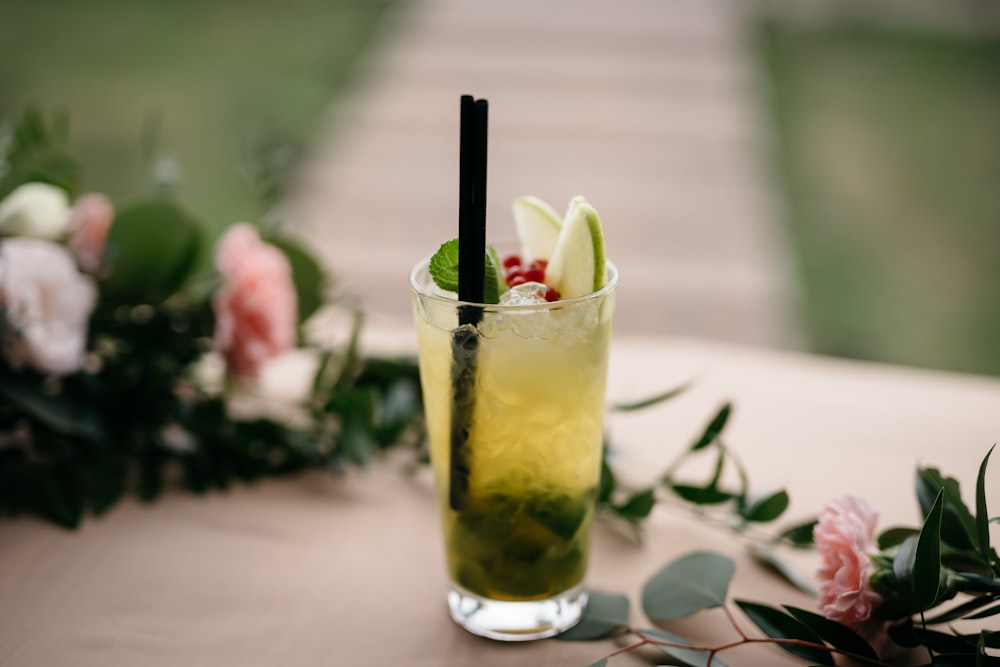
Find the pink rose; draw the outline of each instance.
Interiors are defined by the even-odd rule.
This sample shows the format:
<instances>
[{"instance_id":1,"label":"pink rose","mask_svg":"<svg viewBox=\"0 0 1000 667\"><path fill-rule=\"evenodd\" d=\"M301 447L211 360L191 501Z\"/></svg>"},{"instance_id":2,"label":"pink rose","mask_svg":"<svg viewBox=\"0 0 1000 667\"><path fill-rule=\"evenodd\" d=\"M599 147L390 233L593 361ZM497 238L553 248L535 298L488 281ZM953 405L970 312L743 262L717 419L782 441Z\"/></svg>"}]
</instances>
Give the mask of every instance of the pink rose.
<instances>
[{"instance_id":1,"label":"pink rose","mask_svg":"<svg viewBox=\"0 0 1000 667\"><path fill-rule=\"evenodd\" d=\"M105 195L98 193L91 193L80 196L70 211L68 227L69 231L68 245L83 270L92 274L96 273L100 267L105 245L106 238L114 217L114 209L112 203Z\"/></svg>"},{"instance_id":2,"label":"pink rose","mask_svg":"<svg viewBox=\"0 0 1000 667\"><path fill-rule=\"evenodd\" d=\"M826 617L855 628L870 617L874 606L881 602L881 597L869 587L869 577L872 565L869 554L875 547L875 530L878 514L863 501L853 496L848 495L831 501L824 508L812 534L821 558L821 564L817 574L820 584L819 602L821 611Z\"/></svg>"},{"instance_id":3,"label":"pink rose","mask_svg":"<svg viewBox=\"0 0 1000 667\"><path fill-rule=\"evenodd\" d=\"M223 279L223 285L213 300L216 322L214 337L216 347L225 358L229 373L240 378L256 378L265 361L291 348L296 343L297 301L290 264L284 254L275 247L262 241L251 224L242 223L231 227L221 239L216 256L216 266Z\"/></svg>"},{"instance_id":4,"label":"pink rose","mask_svg":"<svg viewBox=\"0 0 1000 667\"><path fill-rule=\"evenodd\" d=\"M90 314L96 302L97 290L91 278L79 272L71 256L65 248L52 242L29 238L13 238L0 242L0 351L14 370L18 370L27 365L45 373L64 375L78 371L83 362Z\"/></svg>"}]
</instances>

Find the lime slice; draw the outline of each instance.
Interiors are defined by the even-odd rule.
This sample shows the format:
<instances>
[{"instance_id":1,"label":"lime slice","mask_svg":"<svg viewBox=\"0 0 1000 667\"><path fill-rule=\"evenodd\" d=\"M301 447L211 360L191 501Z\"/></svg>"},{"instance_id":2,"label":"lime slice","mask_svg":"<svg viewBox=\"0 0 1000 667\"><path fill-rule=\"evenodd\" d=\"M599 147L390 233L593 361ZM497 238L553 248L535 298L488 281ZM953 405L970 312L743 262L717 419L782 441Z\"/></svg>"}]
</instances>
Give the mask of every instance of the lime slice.
<instances>
[{"instance_id":1,"label":"lime slice","mask_svg":"<svg viewBox=\"0 0 1000 667\"><path fill-rule=\"evenodd\" d=\"M515 224L521 244L522 258L525 263L538 259L548 260L554 251L562 222L557 212L545 202L533 196L522 196L514 200L512 207Z\"/></svg>"},{"instance_id":2,"label":"lime slice","mask_svg":"<svg viewBox=\"0 0 1000 667\"><path fill-rule=\"evenodd\" d=\"M580 195L572 199L546 271L547 282L559 292L562 299L569 299L585 295L603 287L606 281L606 260L602 226L596 210Z\"/></svg>"}]
</instances>

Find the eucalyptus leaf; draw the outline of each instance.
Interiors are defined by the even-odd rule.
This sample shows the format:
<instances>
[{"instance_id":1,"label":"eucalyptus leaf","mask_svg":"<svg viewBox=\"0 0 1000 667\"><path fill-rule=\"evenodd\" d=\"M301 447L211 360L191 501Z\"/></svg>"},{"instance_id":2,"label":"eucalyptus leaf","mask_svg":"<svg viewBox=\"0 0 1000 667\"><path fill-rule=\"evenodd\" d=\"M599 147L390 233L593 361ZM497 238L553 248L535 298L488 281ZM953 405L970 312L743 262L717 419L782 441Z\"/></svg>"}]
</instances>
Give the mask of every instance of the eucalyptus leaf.
<instances>
[{"instance_id":1,"label":"eucalyptus leaf","mask_svg":"<svg viewBox=\"0 0 1000 667\"><path fill-rule=\"evenodd\" d=\"M642 588L642 606L648 617L659 622L686 617L698 611L721 606L725 603L729 585L736 569L732 560L720 554L706 551L696 551L672 561L651 577Z\"/></svg>"},{"instance_id":2,"label":"eucalyptus leaf","mask_svg":"<svg viewBox=\"0 0 1000 667\"><path fill-rule=\"evenodd\" d=\"M627 596L619 594L612 594L589 591L587 604L582 617L578 624L557 636L557 639L569 641L585 641L605 638L629 622L630 603Z\"/></svg>"},{"instance_id":3,"label":"eucalyptus leaf","mask_svg":"<svg viewBox=\"0 0 1000 667\"><path fill-rule=\"evenodd\" d=\"M292 276L297 298L299 324L304 322L320 308L324 301L324 291L327 286L325 273L317 261L296 242L286 237L269 235L264 240L278 248L286 257L292 271Z\"/></svg>"},{"instance_id":4,"label":"eucalyptus leaf","mask_svg":"<svg viewBox=\"0 0 1000 667\"><path fill-rule=\"evenodd\" d=\"M913 589L918 603L925 609L930 608L936 601L940 587L942 574L941 557L941 522L945 492L942 488L926 517L917 542L913 570Z\"/></svg>"},{"instance_id":5,"label":"eucalyptus leaf","mask_svg":"<svg viewBox=\"0 0 1000 667\"><path fill-rule=\"evenodd\" d=\"M820 647L825 644L817 633L791 615L773 607L741 600L735 600L735 604L769 637L777 639L791 639L813 643L816 647L785 643L778 643L779 647L787 652L818 664L831 666L835 664L829 649Z\"/></svg>"},{"instance_id":6,"label":"eucalyptus leaf","mask_svg":"<svg viewBox=\"0 0 1000 667\"><path fill-rule=\"evenodd\" d=\"M697 451L711 444L722 432L728 420L732 410L732 404L727 402L720 409L710 422L700 437L690 446L690 451Z\"/></svg>"},{"instance_id":7,"label":"eucalyptus leaf","mask_svg":"<svg viewBox=\"0 0 1000 667\"><path fill-rule=\"evenodd\" d=\"M101 288L101 299L116 304L158 304L180 290L195 264L202 242L200 227L188 214L175 204L164 200L152 200L130 206L117 214L108 232L106 255L110 273Z\"/></svg>"},{"instance_id":8,"label":"eucalyptus leaf","mask_svg":"<svg viewBox=\"0 0 1000 667\"><path fill-rule=\"evenodd\" d=\"M725 663L717 657L711 655L709 651L684 647L691 646L691 642L685 638L657 629L644 629L640 631L642 635L664 642L668 642L674 646L667 646L660 644L655 645L671 658L674 664L686 667L727 667Z\"/></svg>"}]
</instances>

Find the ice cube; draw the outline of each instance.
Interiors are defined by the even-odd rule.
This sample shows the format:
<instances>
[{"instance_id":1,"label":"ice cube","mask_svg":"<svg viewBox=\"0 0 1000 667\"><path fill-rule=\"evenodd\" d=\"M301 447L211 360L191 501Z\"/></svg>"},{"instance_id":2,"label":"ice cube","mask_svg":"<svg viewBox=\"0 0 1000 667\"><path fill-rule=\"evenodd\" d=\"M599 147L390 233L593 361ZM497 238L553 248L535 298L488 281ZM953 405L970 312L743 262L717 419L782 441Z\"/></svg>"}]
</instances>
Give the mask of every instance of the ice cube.
<instances>
[{"instance_id":1,"label":"ice cube","mask_svg":"<svg viewBox=\"0 0 1000 667\"><path fill-rule=\"evenodd\" d=\"M499 297L499 304L506 306L518 306L542 304L547 303L545 296L547 286L538 282L526 282L521 284L511 287Z\"/></svg>"}]
</instances>

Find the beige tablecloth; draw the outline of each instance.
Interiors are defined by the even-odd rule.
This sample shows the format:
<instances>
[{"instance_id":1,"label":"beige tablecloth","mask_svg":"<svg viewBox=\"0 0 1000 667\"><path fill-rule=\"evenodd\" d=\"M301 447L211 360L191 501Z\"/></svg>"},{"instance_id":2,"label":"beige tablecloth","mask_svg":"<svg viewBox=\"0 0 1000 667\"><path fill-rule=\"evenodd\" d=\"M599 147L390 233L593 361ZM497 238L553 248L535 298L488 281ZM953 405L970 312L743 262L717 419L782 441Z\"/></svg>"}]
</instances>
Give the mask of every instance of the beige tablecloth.
<instances>
[{"instance_id":1,"label":"beige tablecloth","mask_svg":"<svg viewBox=\"0 0 1000 667\"><path fill-rule=\"evenodd\" d=\"M428 472L411 473L405 460L394 458L341 478L320 474L260 483L202 497L176 492L152 506L129 500L73 533L27 518L0 521L0 666L263 666L362 665L459 666L589 665L616 648L616 642L570 643L552 640L512 646L472 637L451 624L444 605L446 578ZM862 496L882 511L882 525L918 521L911 481L916 464L937 464L961 481L970 500L979 460L1000 436L1000 380L863 364L683 340L618 340L613 353L609 392L613 399L639 398L693 377L695 386L681 397L650 411L612 418L609 428L619 451L616 462L624 477L636 482L652 479L697 435L723 400L736 405L725 439L743 457L756 490L785 486L793 498L786 522L816 514L826 499L848 492ZM633 622L648 626L639 608L639 592L645 579L669 559L695 549L714 549L735 557L738 571L730 593L741 598L811 607L814 602L758 566L731 535L660 505L648 523L645 544L636 545L605 523L596 532L589 584L593 589L628 593L633 601ZM715 644L735 638L718 609L673 626L675 630ZM725 653L729 665L800 665L769 646ZM793 554L790 560L808 574L814 565L811 554ZM656 664L631 655L613 659L611 665ZM990 489L1000 488L1000 472L989 476ZM1000 514L994 492L990 513Z\"/></svg>"}]
</instances>

